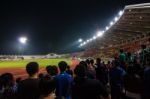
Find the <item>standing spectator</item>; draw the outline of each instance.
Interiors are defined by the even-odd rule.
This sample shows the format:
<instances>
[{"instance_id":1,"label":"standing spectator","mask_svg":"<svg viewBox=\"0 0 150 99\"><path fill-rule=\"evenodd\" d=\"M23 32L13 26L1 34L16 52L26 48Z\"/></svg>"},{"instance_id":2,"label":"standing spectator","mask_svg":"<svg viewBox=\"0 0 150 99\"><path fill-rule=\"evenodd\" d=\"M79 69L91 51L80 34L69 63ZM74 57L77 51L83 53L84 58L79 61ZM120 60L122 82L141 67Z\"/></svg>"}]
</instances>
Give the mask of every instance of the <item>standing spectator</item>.
<instances>
[{"instance_id":1,"label":"standing spectator","mask_svg":"<svg viewBox=\"0 0 150 99\"><path fill-rule=\"evenodd\" d=\"M67 68L66 73L71 74L69 75L73 76L73 72L70 68L70 66L67 66Z\"/></svg>"},{"instance_id":2,"label":"standing spectator","mask_svg":"<svg viewBox=\"0 0 150 99\"><path fill-rule=\"evenodd\" d=\"M27 64L26 69L27 72L29 76L28 78L22 81L18 84L18 99L38 99L39 97L39 81L38 76L39 68L39 64L35 62L31 62Z\"/></svg>"},{"instance_id":3,"label":"standing spectator","mask_svg":"<svg viewBox=\"0 0 150 99\"><path fill-rule=\"evenodd\" d=\"M72 87L72 99L101 99L101 96L105 98L106 99L110 99L109 95L106 90L106 89L100 82L100 81L94 79L90 79L86 78L86 69L84 65L82 64L78 65L77 65L74 71L74 72L76 76L74 79L74 81Z\"/></svg>"},{"instance_id":4,"label":"standing spectator","mask_svg":"<svg viewBox=\"0 0 150 99\"><path fill-rule=\"evenodd\" d=\"M145 70L144 71L144 98L142 99L150 99L150 60L146 66Z\"/></svg>"},{"instance_id":5,"label":"standing spectator","mask_svg":"<svg viewBox=\"0 0 150 99\"><path fill-rule=\"evenodd\" d=\"M47 73L53 77L55 77L58 73L58 71L57 66L52 66L50 65L46 67L46 69Z\"/></svg>"},{"instance_id":6,"label":"standing spectator","mask_svg":"<svg viewBox=\"0 0 150 99\"><path fill-rule=\"evenodd\" d=\"M44 77L43 75L43 79L42 77L39 82L40 94L40 98L38 99L55 99L55 96L54 91L56 87L56 83L54 79L49 75L45 75Z\"/></svg>"},{"instance_id":7,"label":"standing spectator","mask_svg":"<svg viewBox=\"0 0 150 99\"><path fill-rule=\"evenodd\" d=\"M60 70L60 74L59 74L55 77L56 81L56 99L70 99L71 87L72 82L73 80L72 76L67 73L66 74L67 63L65 61L61 61L61 63L60 61L58 65Z\"/></svg>"},{"instance_id":8,"label":"standing spectator","mask_svg":"<svg viewBox=\"0 0 150 99\"><path fill-rule=\"evenodd\" d=\"M126 73L125 72L120 66L120 62L116 60L114 64L114 66L110 71L110 78L111 92L112 99L120 99L122 94L123 88L123 78Z\"/></svg>"},{"instance_id":9,"label":"standing spectator","mask_svg":"<svg viewBox=\"0 0 150 99\"><path fill-rule=\"evenodd\" d=\"M1 75L0 78L0 99L15 99L16 97L15 98L17 87L15 83L15 81L13 75L10 73L5 73Z\"/></svg>"},{"instance_id":10,"label":"standing spectator","mask_svg":"<svg viewBox=\"0 0 150 99\"><path fill-rule=\"evenodd\" d=\"M128 97L130 99L141 99L142 92L143 88L142 84L143 84L141 77L137 74L136 75L136 70L135 66L129 66L127 69L127 73L124 77L124 85L126 92L126 97Z\"/></svg>"},{"instance_id":11,"label":"standing spectator","mask_svg":"<svg viewBox=\"0 0 150 99\"><path fill-rule=\"evenodd\" d=\"M107 70L105 66L106 65L101 63L101 59L99 58L97 58L96 61L97 62L96 65L96 78L100 81L105 85L107 84L108 79L106 78L108 78L107 74Z\"/></svg>"}]
</instances>

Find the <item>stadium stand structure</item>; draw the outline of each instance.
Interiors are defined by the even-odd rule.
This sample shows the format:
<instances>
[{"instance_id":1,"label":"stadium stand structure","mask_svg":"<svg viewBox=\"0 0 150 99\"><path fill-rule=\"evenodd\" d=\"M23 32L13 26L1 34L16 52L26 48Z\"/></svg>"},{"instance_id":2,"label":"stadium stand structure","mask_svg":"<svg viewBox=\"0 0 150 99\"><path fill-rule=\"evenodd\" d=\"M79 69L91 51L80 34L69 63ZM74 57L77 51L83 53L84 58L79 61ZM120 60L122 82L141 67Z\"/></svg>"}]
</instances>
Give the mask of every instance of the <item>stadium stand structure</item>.
<instances>
[{"instance_id":1,"label":"stadium stand structure","mask_svg":"<svg viewBox=\"0 0 150 99\"><path fill-rule=\"evenodd\" d=\"M85 50L84 55L89 56L94 56L96 57L101 56L101 57L105 56L110 57L115 56L111 53L116 53L117 55L118 49L120 49L121 48L127 51L134 52L139 50L140 49L140 45L144 43L150 46L149 42L148 44L148 39L150 36L150 3L143 3L145 4L130 5L126 6L123 11L123 15L119 18L117 22L116 22L104 33L103 37L95 39L95 41L90 42L83 46L82 46ZM106 55L103 55L104 54Z\"/></svg>"}]
</instances>

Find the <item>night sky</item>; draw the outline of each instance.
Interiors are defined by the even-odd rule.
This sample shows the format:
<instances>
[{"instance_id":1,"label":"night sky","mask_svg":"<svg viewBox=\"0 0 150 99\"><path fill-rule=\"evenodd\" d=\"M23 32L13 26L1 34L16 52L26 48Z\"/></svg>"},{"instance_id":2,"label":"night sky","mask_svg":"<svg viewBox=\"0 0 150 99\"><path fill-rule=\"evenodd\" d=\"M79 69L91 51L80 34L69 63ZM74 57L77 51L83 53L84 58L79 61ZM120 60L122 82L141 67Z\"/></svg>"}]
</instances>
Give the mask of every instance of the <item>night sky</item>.
<instances>
[{"instance_id":1,"label":"night sky","mask_svg":"<svg viewBox=\"0 0 150 99\"><path fill-rule=\"evenodd\" d=\"M24 50L24 54L46 54L50 52L61 53L65 53L79 51L78 44L79 46L78 39L81 38L86 39L92 37L97 30L105 29L103 28L108 25L111 20L117 15L119 11L123 9L125 5L140 3L149 2L149 0L93 0L39 0L17 0L19 1L11 0L1 0L0 3L0 54L16 54L19 52L20 46L22 46ZM29 39L27 44L23 46L18 43L18 38L21 36L25 36Z\"/></svg>"}]
</instances>

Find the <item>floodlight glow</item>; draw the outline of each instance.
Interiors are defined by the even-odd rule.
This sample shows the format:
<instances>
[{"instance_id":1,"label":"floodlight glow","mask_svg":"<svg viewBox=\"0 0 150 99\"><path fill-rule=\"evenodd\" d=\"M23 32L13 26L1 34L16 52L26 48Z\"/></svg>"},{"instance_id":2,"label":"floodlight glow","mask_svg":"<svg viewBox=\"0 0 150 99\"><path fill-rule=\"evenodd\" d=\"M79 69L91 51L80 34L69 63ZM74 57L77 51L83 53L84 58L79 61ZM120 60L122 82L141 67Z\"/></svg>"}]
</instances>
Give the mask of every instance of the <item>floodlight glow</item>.
<instances>
[{"instance_id":1,"label":"floodlight glow","mask_svg":"<svg viewBox=\"0 0 150 99\"><path fill-rule=\"evenodd\" d=\"M97 33L97 37L101 37L103 35L104 31L100 31Z\"/></svg>"},{"instance_id":2,"label":"floodlight glow","mask_svg":"<svg viewBox=\"0 0 150 99\"><path fill-rule=\"evenodd\" d=\"M82 42L80 45L81 46L83 46Z\"/></svg>"},{"instance_id":3,"label":"floodlight glow","mask_svg":"<svg viewBox=\"0 0 150 99\"><path fill-rule=\"evenodd\" d=\"M123 15L123 11L119 11L119 16Z\"/></svg>"},{"instance_id":4,"label":"floodlight glow","mask_svg":"<svg viewBox=\"0 0 150 99\"><path fill-rule=\"evenodd\" d=\"M88 43L90 40L87 40Z\"/></svg>"},{"instance_id":5,"label":"floodlight glow","mask_svg":"<svg viewBox=\"0 0 150 99\"><path fill-rule=\"evenodd\" d=\"M114 23L112 20L110 23L111 27Z\"/></svg>"},{"instance_id":6,"label":"floodlight glow","mask_svg":"<svg viewBox=\"0 0 150 99\"><path fill-rule=\"evenodd\" d=\"M93 36L93 40L96 39L96 36Z\"/></svg>"},{"instance_id":7,"label":"floodlight glow","mask_svg":"<svg viewBox=\"0 0 150 99\"><path fill-rule=\"evenodd\" d=\"M27 40L27 38L25 37L20 37L19 40L20 43L25 44L26 44Z\"/></svg>"},{"instance_id":8,"label":"floodlight glow","mask_svg":"<svg viewBox=\"0 0 150 99\"><path fill-rule=\"evenodd\" d=\"M107 26L106 29L107 30L110 28Z\"/></svg>"},{"instance_id":9,"label":"floodlight glow","mask_svg":"<svg viewBox=\"0 0 150 99\"><path fill-rule=\"evenodd\" d=\"M81 43L83 40L81 38L77 41Z\"/></svg>"},{"instance_id":10,"label":"floodlight glow","mask_svg":"<svg viewBox=\"0 0 150 99\"><path fill-rule=\"evenodd\" d=\"M115 22L118 21L118 17L115 17L114 21L115 19Z\"/></svg>"},{"instance_id":11,"label":"floodlight glow","mask_svg":"<svg viewBox=\"0 0 150 99\"><path fill-rule=\"evenodd\" d=\"M92 37L91 39L88 40L91 41L92 41Z\"/></svg>"}]
</instances>

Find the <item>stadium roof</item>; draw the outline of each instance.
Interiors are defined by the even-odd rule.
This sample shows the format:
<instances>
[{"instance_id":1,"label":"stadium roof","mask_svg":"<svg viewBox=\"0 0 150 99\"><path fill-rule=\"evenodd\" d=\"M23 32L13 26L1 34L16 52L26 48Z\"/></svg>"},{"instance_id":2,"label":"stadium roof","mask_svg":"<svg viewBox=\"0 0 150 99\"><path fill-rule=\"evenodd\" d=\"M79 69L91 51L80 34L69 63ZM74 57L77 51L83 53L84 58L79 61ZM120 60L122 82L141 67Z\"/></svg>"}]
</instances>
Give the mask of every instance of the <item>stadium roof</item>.
<instances>
[{"instance_id":1,"label":"stadium roof","mask_svg":"<svg viewBox=\"0 0 150 99\"><path fill-rule=\"evenodd\" d=\"M106 47L110 47L121 44L129 42L146 36L149 36L150 32L150 3L146 3L142 4L134 5L129 5L124 8L123 13L120 12L120 14L121 14L118 20L119 21L113 22L115 19L111 22L109 27L110 27L109 29L107 28L103 36L104 37L98 38L96 39L91 42L89 42L83 46L84 48L89 49L98 48L102 49ZM116 19L117 21L117 17Z\"/></svg>"}]
</instances>

